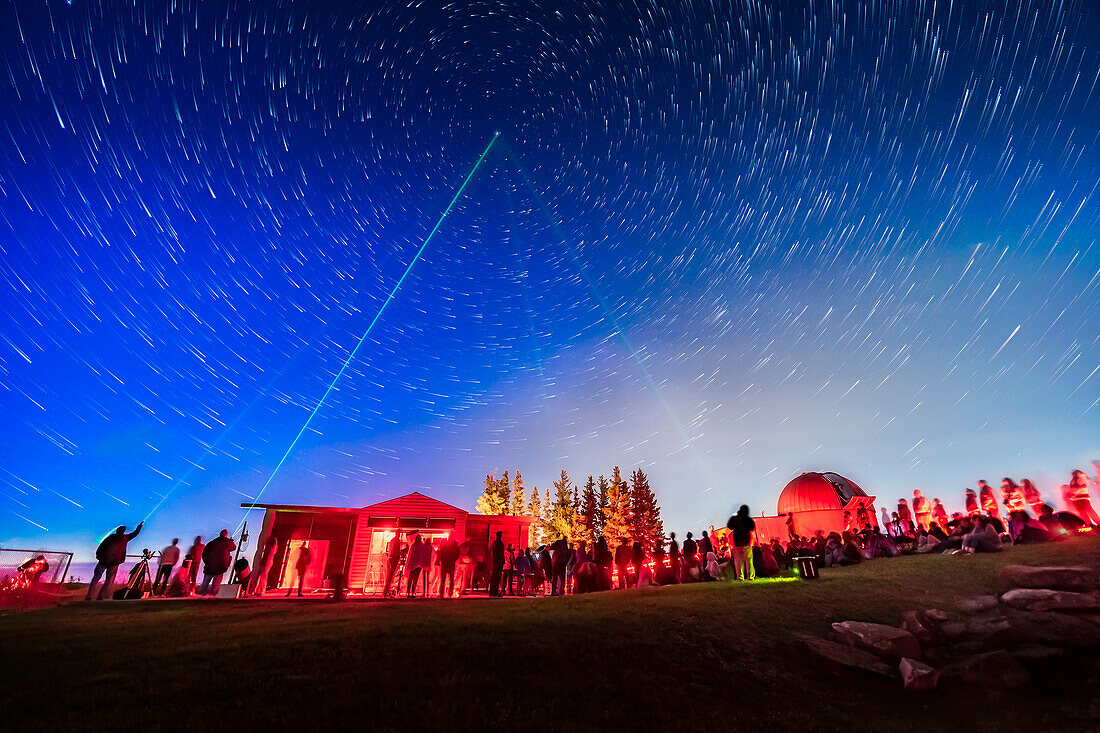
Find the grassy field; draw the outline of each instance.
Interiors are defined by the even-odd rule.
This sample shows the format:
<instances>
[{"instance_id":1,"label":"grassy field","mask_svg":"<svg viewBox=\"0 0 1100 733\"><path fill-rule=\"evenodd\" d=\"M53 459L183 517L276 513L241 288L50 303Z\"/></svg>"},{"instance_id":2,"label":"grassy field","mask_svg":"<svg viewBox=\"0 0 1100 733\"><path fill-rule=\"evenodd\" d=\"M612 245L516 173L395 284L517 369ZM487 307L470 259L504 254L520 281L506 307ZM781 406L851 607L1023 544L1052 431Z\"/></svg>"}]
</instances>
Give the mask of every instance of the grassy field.
<instances>
[{"instance_id":1,"label":"grassy field","mask_svg":"<svg viewBox=\"0 0 1100 733\"><path fill-rule=\"evenodd\" d=\"M827 634L830 622L851 619L896 623L903 610L936 607L952 612L961 598L996 590L996 569L1005 564L1100 564L1100 538L1080 538L1058 545L1013 548L997 556L914 556L825 571L817 581L700 584L562 598L348 603L258 601L81 603L0 618L0 704L7 730L260 728L390 730L683 730L703 723L744 730L1005 730L1094 730L1100 727L1100 667L1094 657L1072 657L1058 670L1024 690L958 689L917 694L872 677L822 675L796 640L797 633Z\"/></svg>"}]
</instances>

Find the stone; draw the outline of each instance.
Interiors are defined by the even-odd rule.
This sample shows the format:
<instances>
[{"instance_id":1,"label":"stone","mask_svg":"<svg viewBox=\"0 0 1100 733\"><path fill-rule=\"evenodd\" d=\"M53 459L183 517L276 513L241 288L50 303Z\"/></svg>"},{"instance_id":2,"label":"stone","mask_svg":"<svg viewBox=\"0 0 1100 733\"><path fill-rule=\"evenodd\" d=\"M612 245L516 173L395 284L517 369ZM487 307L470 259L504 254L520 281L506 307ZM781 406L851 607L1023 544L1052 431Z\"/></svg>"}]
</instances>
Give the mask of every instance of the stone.
<instances>
[{"instance_id":1,"label":"stone","mask_svg":"<svg viewBox=\"0 0 1100 733\"><path fill-rule=\"evenodd\" d=\"M938 682L938 677L935 669L929 665L921 661L903 657L899 663L899 672L903 681L904 689L918 691L926 691L934 689Z\"/></svg>"},{"instance_id":2,"label":"stone","mask_svg":"<svg viewBox=\"0 0 1100 733\"><path fill-rule=\"evenodd\" d=\"M928 643L934 640L935 635L932 629L927 625L925 620L920 612L916 611L906 611L901 614L901 628L911 633L922 643Z\"/></svg>"},{"instance_id":3,"label":"stone","mask_svg":"<svg viewBox=\"0 0 1100 733\"><path fill-rule=\"evenodd\" d=\"M997 597L993 595L982 595L971 598L964 599L958 603L960 607L964 612L975 613L990 610L997 607L998 603Z\"/></svg>"},{"instance_id":4,"label":"stone","mask_svg":"<svg viewBox=\"0 0 1100 733\"><path fill-rule=\"evenodd\" d=\"M1017 642L1040 644L1069 649L1100 649L1100 625L1079 618L1072 614L1048 611L1038 612L1006 608L1005 614L1012 625L1012 632Z\"/></svg>"},{"instance_id":5,"label":"stone","mask_svg":"<svg viewBox=\"0 0 1100 733\"><path fill-rule=\"evenodd\" d=\"M1014 638L1013 627L1010 621L1003 616L998 615L994 616L987 616L973 617L967 621L965 638L970 641L982 644L990 648L1003 646L1011 642Z\"/></svg>"},{"instance_id":6,"label":"stone","mask_svg":"<svg viewBox=\"0 0 1100 733\"><path fill-rule=\"evenodd\" d=\"M1027 644L1008 651L1016 659L1025 665L1040 665L1065 656L1065 651L1059 648L1036 644Z\"/></svg>"},{"instance_id":7,"label":"stone","mask_svg":"<svg viewBox=\"0 0 1100 733\"><path fill-rule=\"evenodd\" d=\"M1036 567L1016 565L1009 565L1002 568L999 572L1000 581L1005 585L1014 588L1048 589L1070 591L1086 591L1100 588L1100 574L1096 569L1085 566L1067 567Z\"/></svg>"},{"instance_id":8,"label":"stone","mask_svg":"<svg viewBox=\"0 0 1100 733\"><path fill-rule=\"evenodd\" d=\"M955 640L963 638L967 634L968 628L966 624L961 622L953 621L942 624L939 631L947 638L951 640Z\"/></svg>"},{"instance_id":9,"label":"stone","mask_svg":"<svg viewBox=\"0 0 1100 733\"><path fill-rule=\"evenodd\" d=\"M941 609L930 608L923 613L926 622L935 625L940 625L951 620L951 615Z\"/></svg>"},{"instance_id":10,"label":"stone","mask_svg":"<svg viewBox=\"0 0 1100 733\"><path fill-rule=\"evenodd\" d=\"M1000 599L1003 604L1032 611L1043 611L1060 610L1064 611L1085 610L1100 610L1100 599L1090 594L1076 592L1045 589L1019 588L1006 592Z\"/></svg>"},{"instance_id":11,"label":"stone","mask_svg":"<svg viewBox=\"0 0 1100 733\"><path fill-rule=\"evenodd\" d=\"M944 667L937 671L937 684L941 685L946 682L955 682L992 687L999 689L1009 689L1021 687L1031 682L1031 676L1021 663L1003 649L969 657Z\"/></svg>"},{"instance_id":12,"label":"stone","mask_svg":"<svg viewBox=\"0 0 1100 733\"><path fill-rule=\"evenodd\" d=\"M849 670L855 670L885 677L894 677L895 671L893 667L873 654L858 648L808 635L800 637L801 642L810 652L819 666L834 673L839 673Z\"/></svg>"},{"instance_id":13,"label":"stone","mask_svg":"<svg viewBox=\"0 0 1100 733\"><path fill-rule=\"evenodd\" d=\"M843 643L862 648L887 659L898 659L905 657L920 659L922 655L920 643L914 635L908 631L883 624L853 621L832 623L833 629Z\"/></svg>"}]
</instances>

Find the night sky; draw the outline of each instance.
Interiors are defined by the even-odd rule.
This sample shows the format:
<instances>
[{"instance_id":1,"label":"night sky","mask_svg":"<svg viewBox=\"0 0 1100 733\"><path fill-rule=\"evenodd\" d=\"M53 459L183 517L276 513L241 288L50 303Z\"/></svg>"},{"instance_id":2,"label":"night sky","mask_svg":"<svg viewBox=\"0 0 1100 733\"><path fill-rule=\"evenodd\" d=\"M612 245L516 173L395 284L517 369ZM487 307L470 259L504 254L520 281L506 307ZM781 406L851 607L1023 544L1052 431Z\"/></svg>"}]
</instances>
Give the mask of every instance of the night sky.
<instances>
[{"instance_id":1,"label":"night sky","mask_svg":"<svg viewBox=\"0 0 1100 733\"><path fill-rule=\"evenodd\" d=\"M669 531L717 525L741 502L772 513L780 487L803 470L838 470L890 504L918 487L956 511L978 478L1033 477L1046 495L1100 453L1100 10L1095 2L843 2L476 3L150 2L0 0L0 543L71 550L86 559L103 533L149 515L147 546L238 525L241 502L256 496L495 132L499 138L261 500L355 507L414 490L472 509L487 472L518 469L544 489L563 467L575 478L642 466L660 499Z\"/></svg>"}]
</instances>

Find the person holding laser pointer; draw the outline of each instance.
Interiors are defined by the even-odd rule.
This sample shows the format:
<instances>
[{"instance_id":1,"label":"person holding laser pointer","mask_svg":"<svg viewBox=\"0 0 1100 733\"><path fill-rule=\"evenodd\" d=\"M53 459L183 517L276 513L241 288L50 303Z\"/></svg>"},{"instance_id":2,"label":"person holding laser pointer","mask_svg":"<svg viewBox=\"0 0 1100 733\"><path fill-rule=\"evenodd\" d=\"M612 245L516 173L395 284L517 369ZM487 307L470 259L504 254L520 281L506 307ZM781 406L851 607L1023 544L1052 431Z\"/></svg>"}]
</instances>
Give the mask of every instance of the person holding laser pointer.
<instances>
[{"instance_id":1,"label":"person holding laser pointer","mask_svg":"<svg viewBox=\"0 0 1100 733\"><path fill-rule=\"evenodd\" d=\"M104 583L98 596L98 601L108 598L118 567L125 561L128 542L138 535L145 521L143 521L138 524L133 532L127 534L124 526L120 526L100 543L96 551L97 561L85 600L89 601L93 599L94 590L102 575Z\"/></svg>"}]
</instances>

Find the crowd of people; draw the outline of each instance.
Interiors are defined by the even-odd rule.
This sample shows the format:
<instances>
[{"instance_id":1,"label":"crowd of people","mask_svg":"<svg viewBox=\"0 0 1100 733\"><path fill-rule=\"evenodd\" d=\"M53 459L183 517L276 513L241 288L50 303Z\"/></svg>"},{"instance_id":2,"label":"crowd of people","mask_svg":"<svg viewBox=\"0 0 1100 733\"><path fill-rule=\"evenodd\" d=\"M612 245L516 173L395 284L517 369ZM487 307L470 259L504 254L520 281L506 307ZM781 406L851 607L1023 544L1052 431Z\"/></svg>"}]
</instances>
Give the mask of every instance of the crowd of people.
<instances>
[{"instance_id":1,"label":"crowd of people","mask_svg":"<svg viewBox=\"0 0 1100 733\"><path fill-rule=\"evenodd\" d=\"M448 598L486 589L491 597L570 594L633 587L724 580L746 580L777 575L807 559L820 566L840 566L904 554L998 552L1004 544L1044 542L1100 526L1100 519L1092 505L1090 491L1100 487L1100 479L1076 469L1061 492L1066 509L1059 511L1044 500L1032 480L1003 478L998 492L984 480L963 495L964 510L950 514L941 501L914 490L911 502L902 497L893 513L882 507L879 523L863 504L854 513L845 512L843 531L799 534L795 515L787 515L787 542L774 538L761 542L747 506L742 506L720 530L703 531L698 539L689 531L681 544L674 533L649 546L626 538L600 538L593 544L561 538L545 546L520 548L504 541L500 531L491 542L487 558L475 558L468 541L395 532L386 545L384 596ZM233 562L234 541L226 529L208 543L198 536L183 556L177 538L156 555L145 549L127 584L113 593L113 598L136 592L170 597L217 596L222 579L232 570L247 596L264 594L279 542L270 537L254 569L243 559ZM85 599L109 597L117 570L126 561L128 543L142 531L142 522L131 533L121 526L103 540L96 551L97 563ZM298 546L287 596L296 590L299 597L314 556L307 542ZM43 563L36 558L26 564L25 572L39 575ZM155 577L148 565L155 559Z\"/></svg>"},{"instance_id":2,"label":"crowd of people","mask_svg":"<svg viewBox=\"0 0 1100 733\"><path fill-rule=\"evenodd\" d=\"M856 564L876 557L893 557L904 554L947 553L967 554L997 552L1005 545L1054 541L1080 532L1100 529L1100 519L1092 505L1090 490L1100 489L1100 475L1095 479L1082 470L1073 470L1068 483L1061 487L1061 497L1066 509L1060 511L1044 499L1032 481L1025 478L1017 482L1009 477L1002 478L999 493L985 480L978 481L976 489L965 489L963 500L964 510L950 514L938 498L929 499L919 490L914 490L911 504L906 498L899 499L896 512L881 508L881 522L876 526L865 516L851 517L846 511L843 531L826 534L819 530L811 536L798 535L792 516L788 520L788 543L773 540L769 549L781 567L793 557L809 555L825 566ZM1100 462L1093 463L1100 470Z\"/></svg>"},{"instance_id":3,"label":"crowd of people","mask_svg":"<svg viewBox=\"0 0 1100 733\"><path fill-rule=\"evenodd\" d=\"M182 597L193 595L216 596L223 579L233 564L233 551L237 548L227 529L223 529L215 538L206 543L198 535L182 559L178 537L157 554L143 548L140 561L132 567L126 584L118 589L114 587L115 577L119 567L126 562L128 545L141 531L145 522L141 522L128 534L125 526L119 526L100 543L96 551L96 565L84 600L115 598L141 597L148 591L157 596ZM247 562L239 562L238 570L247 578ZM156 566L155 577L149 566L154 559Z\"/></svg>"}]
</instances>

